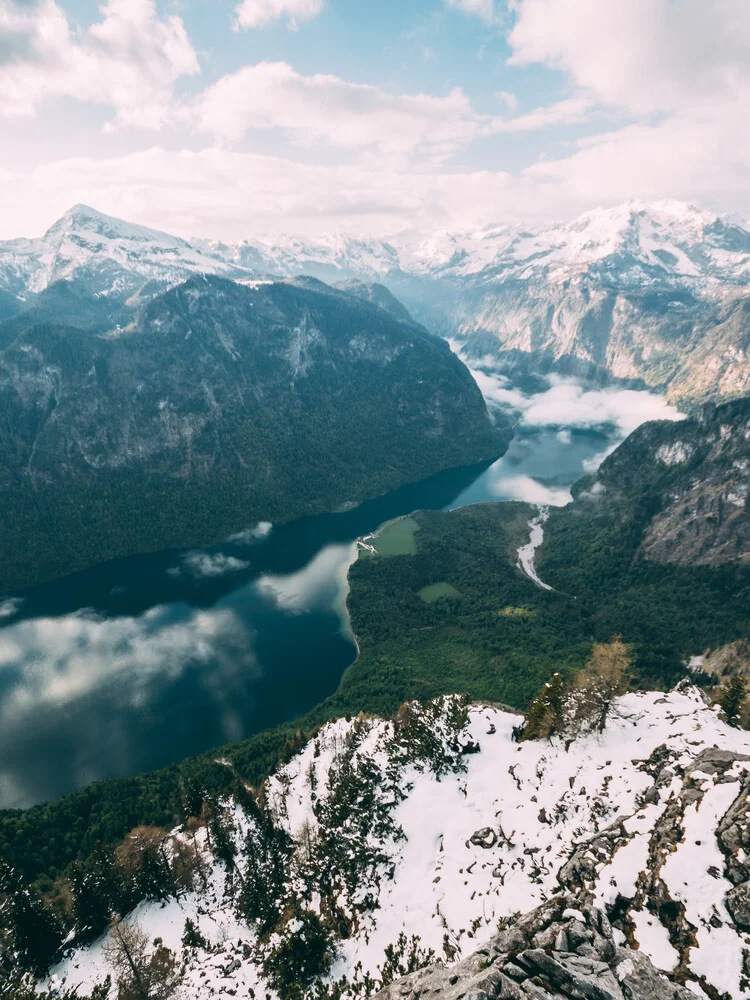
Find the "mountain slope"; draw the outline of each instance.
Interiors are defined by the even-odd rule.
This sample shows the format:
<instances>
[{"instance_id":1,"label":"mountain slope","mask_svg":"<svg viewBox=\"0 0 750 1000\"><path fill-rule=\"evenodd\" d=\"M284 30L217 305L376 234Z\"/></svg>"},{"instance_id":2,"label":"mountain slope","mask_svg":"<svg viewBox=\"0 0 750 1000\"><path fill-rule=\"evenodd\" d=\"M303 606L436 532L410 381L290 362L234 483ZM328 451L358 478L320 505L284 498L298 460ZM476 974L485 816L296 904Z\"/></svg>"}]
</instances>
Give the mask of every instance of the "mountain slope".
<instances>
[{"instance_id":1,"label":"mountain slope","mask_svg":"<svg viewBox=\"0 0 750 1000\"><path fill-rule=\"evenodd\" d=\"M517 717L488 706L465 708L453 700L405 709L394 722L362 718L330 724L267 783L254 800L246 792L217 806L208 824L192 822L163 843L170 859L193 857L192 874L178 896L141 904L127 920L185 959L184 996L206 998L228 989L278 997L367 997L397 977L440 958L449 965L480 950L468 972L496 972L475 996L526 996L512 991L512 980L528 978L529 961L553 978L562 974L550 958L582 977L601 975L600 992L544 992L544 982L531 996L620 997L605 975L609 962L633 997L684 996L668 979L689 984L697 996L737 998L750 995L745 942L748 891L746 853L750 843L745 814L750 786L750 744L746 733L728 727L691 687L667 694L629 694L617 700L604 733L578 737L572 744L512 740ZM79 948L54 973L54 983L89 988L109 969L99 941ZM452 1000L462 994L436 990L449 978L442 974L413 979ZM390 988L387 997L424 995L407 982ZM183 949L182 938L188 916L199 931ZM465 964L450 971L454 983L469 979ZM105 891L102 870L89 889ZM655 991L637 992L639 976ZM639 948L628 966L622 950Z\"/></svg>"},{"instance_id":2,"label":"mountain slope","mask_svg":"<svg viewBox=\"0 0 750 1000\"><path fill-rule=\"evenodd\" d=\"M445 249L427 265L416 263L420 271L440 286L417 310L407 293L402 296L419 318L429 322L438 332L455 338L467 358L511 367L555 369L581 375L607 374L626 379L640 379L676 398L698 399L742 394L750 388L749 341L750 232L743 226L676 202L650 206L631 204L604 211L588 212L573 223L532 231L507 227L454 239L449 257Z\"/></svg>"},{"instance_id":3,"label":"mountain slope","mask_svg":"<svg viewBox=\"0 0 750 1000\"><path fill-rule=\"evenodd\" d=\"M0 586L14 587L127 553L204 543L258 520L285 520L310 511L331 510L449 467L489 458L503 450L508 433L491 422L477 385L446 344L412 322L399 322L379 308L313 281L244 286L217 278L195 278L146 304L133 324L104 334L46 323L25 328L0 354L0 482L1 492L0 541L4 554Z\"/></svg>"},{"instance_id":4,"label":"mountain slope","mask_svg":"<svg viewBox=\"0 0 750 1000\"><path fill-rule=\"evenodd\" d=\"M589 573L602 548L602 537L628 539L627 557L643 563L687 567L748 567L750 560L750 399L743 398L718 406L706 406L693 417L679 422L659 421L642 425L602 463L597 473L576 485L574 504L551 514L547 541L542 551L542 567L556 587L574 588L577 568L589 562ZM572 545L578 549L575 566L566 565Z\"/></svg>"},{"instance_id":5,"label":"mountain slope","mask_svg":"<svg viewBox=\"0 0 750 1000\"><path fill-rule=\"evenodd\" d=\"M182 239L113 219L85 206L75 206L40 239L0 242L0 316L29 305L40 291L60 280L73 281L90 294L137 305L143 285L150 296L199 272L239 278L308 274L333 283L348 280L384 283L427 327L456 342L469 360L499 366L641 380L677 399L699 400L737 396L750 390L750 233L746 224L676 202L631 204L586 213L573 222L548 226L496 226L464 233L399 234L387 240L330 235L312 241L281 237L275 242L248 240L236 244Z\"/></svg>"}]
</instances>

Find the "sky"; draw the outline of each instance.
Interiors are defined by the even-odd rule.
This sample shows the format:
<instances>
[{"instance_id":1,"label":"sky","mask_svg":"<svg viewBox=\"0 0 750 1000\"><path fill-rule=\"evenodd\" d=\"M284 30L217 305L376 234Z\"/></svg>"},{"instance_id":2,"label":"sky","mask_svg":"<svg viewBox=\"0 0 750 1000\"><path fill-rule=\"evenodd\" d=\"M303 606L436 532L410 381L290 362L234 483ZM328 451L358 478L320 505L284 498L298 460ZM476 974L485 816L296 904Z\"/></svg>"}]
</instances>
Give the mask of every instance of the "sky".
<instances>
[{"instance_id":1,"label":"sky","mask_svg":"<svg viewBox=\"0 0 750 1000\"><path fill-rule=\"evenodd\" d=\"M230 0L0 0L0 238L39 235L72 205L81 201L101 211L182 235L232 240L287 234L312 236L336 230L362 235L465 229L506 222L535 225L630 200L680 199L747 219L750 212L750 0Z\"/></svg>"}]
</instances>

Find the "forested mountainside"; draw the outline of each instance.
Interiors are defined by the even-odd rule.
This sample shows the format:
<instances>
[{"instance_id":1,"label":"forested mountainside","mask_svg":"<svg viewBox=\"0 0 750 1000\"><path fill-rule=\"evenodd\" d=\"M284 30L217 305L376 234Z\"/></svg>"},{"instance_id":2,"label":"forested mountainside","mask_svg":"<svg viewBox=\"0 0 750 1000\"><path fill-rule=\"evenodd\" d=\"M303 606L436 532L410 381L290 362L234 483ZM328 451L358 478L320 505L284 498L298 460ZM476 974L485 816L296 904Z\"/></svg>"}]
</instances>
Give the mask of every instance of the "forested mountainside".
<instances>
[{"instance_id":1,"label":"forested mountainside","mask_svg":"<svg viewBox=\"0 0 750 1000\"><path fill-rule=\"evenodd\" d=\"M188 998L227 995L293 1000L387 997L521 997L660 998L748 996L748 830L746 816L750 782L748 733L728 726L697 690L685 685L671 694L631 693L610 702L604 724L563 739L514 741L521 718L489 705L466 706L460 698L404 707L392 722L364 716L327 725L261 786L252 789L238 779L233 793L216 800L196 787L186 790L182 822L172 830L141 826L118 846L98 848L89 864L72 870L69 885L44 911L37 895L23 892L5 868L3 886L14 919L3 941L6 959L41 972L61 954L60 941L70 928L67 957L54 967L49 984L66 996L86 997L109 974L115 979L110 995L128 995L136 973L148 996Z\"/></svg>"},{"instance_id":2,"label":"forested mountainside","mask_svg":"<svg viewBox=\"0 0 750 1000\"><path fill-rule=\"evenodd\" d=\"M550 511L535 568L550 589L541 588L517 569L519 547L527 541L532 508L519 503L483 504L446 513L421 511L412 515L414 551L395 558L364 552L350 570L350 613L362 652L352 671L407 697L435 695L434 683L520 706L552 672L581 666L592 643L619 634L634 647L636 671L642 685L675 683L690 656L747 636L750 625L750 517L747 498L750 479L750 400L739 400L702 410L694 419L643 424L601 466L599 472L576 485L574 503Z\"/></svg>"},{"instance_id":3,"label":"forested mountainside","mask_svg":"<svg viewBox=\"0 0 750 1000\"><path fill-rule=\"evenodd\" d=\"M645 531L659 512L657 484L668 501L676 484L676 465L654 465L648 503L639 501L635 473L643 471L641 450L630 451L639 468L628 471L615 451L600 475L632 480L628 496L604 492L593 505L586 495L599 493L584 481L571 507L552 511L544 527L546 539L538 571L556 590L542 589L518 568L519 549L527 544L535 508L521 503L485 503L447 513L420 511L385 528L377 537L362 541L360 557L350 569L349 611L361 651L345 674L337 692L304 717L171 768L125 780L101 782L52 803L0 814L0 856L31 883L58 878L72 861L88 859L97 841L115 843L136 825L172 826L180 818L184 790L196 783L216 797L231 791L235 772L255 787L328 721L363 711L393 718L405 701L458 693L479 701L502 702L521 710L555 671L569 677L588 660L593 644L621 633L633 656L633 683L640 687L668 688L686 675L688 659L748 637L750 597L750 571L744 558L696 566L647 559L640 548ZM715 409L713 417L673 424L659 423L640 429L633 440L648 440L655 449L698 426L710 437L710 427L731 426L736 449L727 447L725 474L748 447L742 405L733 403ZM721 453L702 451L707 481L721 476ZM700 465L692 464L688 475L700 477Z\"/></svg>"},{"instance_id":4,"label":"forested mountainside","mask_svg":"<svg viewBox=\"0 0 750 1000\"><path fill-rule=\"evenodd\" d=\"M408 319L396 319L381 308L307 278L248 286L218 278L193 278L147 303L130 324L104 332L46 321L24 325L0 351L0 546L3 552L0 586L10 589L129 553L207 543L260 520L284 521L304 513L335 509L449 467L500 455L511 435L501 421L491 421L476 383L445 343Z\"/></svg>"},{"instance_id":5,"label":"forested mountainside","mask_svg":"<svg viewBox=\"0 0 750 1000\"><path fill-rule=\"evenodd\" d=\"M315 241L286 238L273 242L252 239L235 244L189 241L117 220L80 205L70 210L41 238L0 242L0 317L35 308L41 294L56 283L72 284L83 296L96 296L98 310L110 316L198 272L239 279L308 274L333 283L352 280L364 287L374 282L384 284L430 329L454 341L470 362L537 372L547 370L641 381L677 400L692 402L737 396L750 389L750 234L746 225L675 201L650 204L628 203L615 208L589 212L573 222L543 227L495 226L464 233L401 233L388 240L328 236Z\"/></svg>"}]
</instances>

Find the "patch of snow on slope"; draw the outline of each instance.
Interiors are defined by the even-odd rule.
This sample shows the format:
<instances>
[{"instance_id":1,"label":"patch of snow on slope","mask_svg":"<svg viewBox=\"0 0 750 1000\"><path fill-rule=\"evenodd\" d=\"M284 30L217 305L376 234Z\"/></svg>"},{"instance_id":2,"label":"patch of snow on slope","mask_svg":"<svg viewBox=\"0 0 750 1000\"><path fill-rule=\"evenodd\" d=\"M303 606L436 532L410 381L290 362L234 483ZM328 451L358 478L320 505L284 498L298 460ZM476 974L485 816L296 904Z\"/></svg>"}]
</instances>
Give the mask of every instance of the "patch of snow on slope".
<instances>
[{"instance_id":1,"label":"patch of snow on slope","mask_svg":"<svg viewBox=\"0 0 750 1000\"><path fill-rule=\"evenodd\" d=\"M265 785L265 799L276 821L294 837L298 848L290 889L296 894L304 891L307 848L321 833L334 838L338 849L357 859L357 819L371 807L388 821L364 824L364 842L383 853L375 871L362 868L350 890L341 883L335 905L355 919L355 932L339 942L339 955L332 976L350 975L357 964L376 978L387 948L402 934L420 936L420 945L449 960L471 953L492 939L500 921L538 905L560 889L560 879L580 878L599 904L617 905L630 921L641 948L663 969L672 969L679 957L669 941L668 929L649 911L638 890L649 871L649 849L666 808L676 805L690 764L703 749L718 747L741 755L750 751L750 736L723 723L696 689L667 693L631 693L617 700L604 733L580 737L567 747L559 741L514 743L513 730L520 717L489 706L472 706L458 738L442 714L429 718L420 738L431 742L436 753L463 751L458 769L427 766L393 722L374 719L342 720L329 724ZM722 900L731 883L708 872L725 864L714 837L717 824L746 781L748 762L738 762L723 783L694 770L691 780L706 792L700 805L685 809L685 838L667 858L661 873L672 898L684 904L687 919L697 928L697 946L689 949L686 971L734 997L744 996L738 985L743 936L735 930ZM259 969L254 932L239 925L226 892L222 865L214 863L208 895L195 892L165 907L146 903L133 916L168 943L177 940L188 914L213 942L227 938L217 953L189 958L188 982L219 990L219 971L239 963L229 977L233 988L267 989ZM346 806L352 811L339 829L324 830L325 805L337 791L343 775L360 765L366 780ZM72 985L100 969L96 945L79 952L56 973ZM672 777L660 782L655 798L652 760L661 761L667 753ZM586 875L564 875L572 858L587 855ZM243 812L236 806L237 843L242 841ZM596 838L615 831L606 851ZM322 905L313 885L310 906ZM718 911L722 927L710 924Z\"/></svg>"}]
</instances>

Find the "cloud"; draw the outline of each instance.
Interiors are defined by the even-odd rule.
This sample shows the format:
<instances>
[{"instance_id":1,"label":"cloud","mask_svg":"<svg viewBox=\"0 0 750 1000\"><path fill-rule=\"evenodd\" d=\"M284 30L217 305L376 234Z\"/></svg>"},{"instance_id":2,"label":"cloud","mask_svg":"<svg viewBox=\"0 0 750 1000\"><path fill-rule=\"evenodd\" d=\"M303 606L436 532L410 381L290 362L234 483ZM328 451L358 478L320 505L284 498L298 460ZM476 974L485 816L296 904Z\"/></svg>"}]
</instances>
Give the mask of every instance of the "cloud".
<instances>
[{"instance_id":1,"label":"cloud","mask_svg":"<svg viewBox=\"0 0 750 1000\"><path fill-rule=\"evenodd\" d=\"M169 574L175 576L190 576L197 579L223 576L227 574L244 570L249 568L252 563L219 553L210 554L206 552L196 551L187 554L183 557L181 566L168 570Z\"/></svg>"},{"instance_id":2,"label":"cloud","mask_svg":"<svg viewBox=\"0 0 750 1000\"><path fill-rule=\"evenodd\" d=\"M250 131L280 130L300 145L322 144L341 149L364 150L375 147L396 154L427 153L440 156L453 153L470 140L493 131L493 119L476 113L460 88L455 88L445 98L422 94L392 94L374 86L349 82L329 74L302 75L285 62L261 62L224 76L202 93L191 109L191 119L199 130L228 142L237 141Z\"/></svg>"},{"instance_id":3,"label":"cloud","mask_svg":"<svg viewBox=\"0 0 750 1000\"><path fill-rule=\"evenodd\" d=\"M266 575L259 578L256 584L258 591L275 602L280 608L301 614L308 612L319 606L329 607L332 596L340 595L345 583L346 570L356 556L356 543L325 546L300 572L287 575Z\"/></svg>"},{"instance_id":4,"label":"cloud","mask_svg":"<svg viewBox=\"0 0 750 1000\"><path fill-rule=\"evenodd\" d=\"M237 28L244 29L258 28L285 17L290 29L296 29L301 21L312 19L322 12L324 5L324 0L243 0L235 10Z\"/></svg>"},{"instance_id":5,"label":"cloud","mask_svg":"<svg viewBox=\"0 0 750 1000\"><path fill-rule=\"evenodd\" d=\"M450 8L456 9L468 15L478 17L487 24L495 24L499 19L495 4L495 0L446 0L446 6Z\"/></svg>"},{"instance_id":6,"label":"cloud","mask_svg":"<svg viewBox=\"0 0 750 1000\"><path fill-rule=\"evenodd\" d=\"M608 387L600 389L587 389L575 379L553 376L549 377L549 389L529 396L511 386L506 376L475 370L471 371L488 404L519 412L522 426L563 428L560 435L569 435L570 429L590 429L615 427L623 438L647 420L684 420L684 415L666 402L661 396L645 391ZM598 466L605 455L597 460ZM560 436L561 444L567 442Z\"/></svg>"},{"instance_id":7,"label":"cloud","mask_svg":"<svg viewBox=\"0 0 750 1000\"><path fill-rule=\"evenodd\" d=\"M637 115L713 106L726 101L746 100L750 83L750 6L742 0L659 0L518 0L509 42L512 48L511 65L540 63L568 74L576 86L602 103L623 108Z\"/></svg>"},{"instance_id":8,"label":"cloud","mask_svg":"<svg viewBox=\"0 0 750 1000\"><path fill-rule=\"evenodd\" d=\"M262 521L253 527L247 528L228 537L227 541L243 544L247 544L267 538L271 534L273 526L271 522L266 521Z\"/></svg>"},{"instance_id":9,"label":"cloud","mask_svg":"<svg viewBox=\"0 0 750 1000\"><path fill-rule=\"evenodd\" d=\"M506 105L506 106L511 112L515 112L518 107L518 100L515 94L506 90L498 91L495 96Z\"/></svg>"},{"instance_id":10,"label":"cloud","mask_svg":"<svg viewBox=\"0 0 750 1000\"><path fill-rule=\"evenodd\" d=\"M617 427L623 435L628 435L644 422L651 420L681 420L685 416L671 406L660 396L644 391L609 388L597 390L586 390L575 380L552 378L550 390L530 397L524 407L522 423L528 427L563 426L571 428L594 428L608 426Z\"/></svg>"},{"instance_id":11,"label":"cloud","mask_svg":"<svg viewBox=\"0 0 750 1000\"><path fill-rule=\"evenodd\" d=\"M35 115L40 104L52 98L69 97L115 108L115 123L158 129L171 114L174 83L181 76L198 73L199 65L181 18L174 16L159 18L154 0L111 0L101 7L102 19L81 33L73 30L63 9L55 0L39 0L35 3L20 3L16 0L0 0L0 91L3 97L0 107L0 115L10 118Z\"/></svg>"},{"instance_id":12,"label":"cloud","mask_svg":"<svg viewBox=\"0 0 750 1000\"><path fill-rule=\"evenodd\" d=\"M514 5L514 23L508 38L512 51L510 66L540 65L564 73L572 93L556 105L520 117L516 129L526 118L531 126L564 110L565 101L571 102L569 123L575 122L575 102L580 102L581 120L607 114L626 119L622 126L579 139L569 154L543 158L520 173L538 191L573 210L630 199L647 200L669 198L704 201L728 211L749 211L745 188L750 156L750 139L746 125L750 96L750 5L742 0L621 0L520 0Z\"/></svg>"},{"instance_id":13,"label":"cloud","mask_svg":"<svg viewBox=\"0 0 750 1000\"><path fill-rule=\"evenodd\" d=\"M28 714L61 707L89 695L99 688L118 686L122 702L136 708L146 703L149 685L154 681L167 682L178 680L191 664L214 662L258 674L252 648L252 633L232 610L192 611L178 619L173 608L155 607L141 616L106 619L85 611L58 618L30 619L0 630L0 712L6 722Z\"/></svg>"},{"instance_id":14,"label":"cloud","mask_svg":"<svg viewBox=\"0 0 750 1000\"><path fill-rule=\"evenodd\" d=\"M536 108L527 113L493 123L493 131L498 132L516 133L536 131L559 126L576 124L589 120L596 105L589 97L578 95L561 100L548 105Z\"/></svg>"},{"instance_id":15,"label":"cloud","mask_svg":"<svg viewBox=\"0 0 750 1000\"><path fill-rule=\"evenodd\" d=\"M19 598L8 598L6 599L0 600L0 622L16 615L23 603L23 599Z\"/></svg>"},{"instance_id":16,"label":"cloud","mask_svg":"<svg viewBox=\"0 0 750 1000\"><path fill-rule=\"evenodd\" d=\"M507 499L552 506L564 506L572 500L572 496L568 488L549 486L526 475L513 475L506 478L503 474L502 460L499 464L498 476L490 483L491 492L499 499Z\"/></svg>"}]
</instances>

